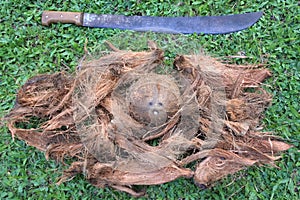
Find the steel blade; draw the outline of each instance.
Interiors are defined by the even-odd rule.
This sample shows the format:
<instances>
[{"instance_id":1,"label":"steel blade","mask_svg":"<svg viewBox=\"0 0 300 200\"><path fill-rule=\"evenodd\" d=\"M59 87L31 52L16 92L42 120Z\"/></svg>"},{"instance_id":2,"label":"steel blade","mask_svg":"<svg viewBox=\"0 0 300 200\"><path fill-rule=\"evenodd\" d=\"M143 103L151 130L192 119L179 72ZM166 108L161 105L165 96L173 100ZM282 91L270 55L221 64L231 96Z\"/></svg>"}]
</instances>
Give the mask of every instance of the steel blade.
<instances>
[{"instance_id":1,"label":"steel blade","mask_svg":"<svg viewBox=\"0 0 300 200\"><path fill-rule=\"evenodd\" d=\"M130 30L139 31L150 31L155 32L174 33L189 34L194 33L201 34L199 33L208 34L223 34L230 33L242 30L247 28L255 23L262 16L263 12L254 12L250 13L218 16L207 16L185 17L163 17L141 16L108 15L108 14L99 15L95 14L84 13L83 20L83 26L91 27L106 28L113 28Z\"/></svg>"}]
</instances>

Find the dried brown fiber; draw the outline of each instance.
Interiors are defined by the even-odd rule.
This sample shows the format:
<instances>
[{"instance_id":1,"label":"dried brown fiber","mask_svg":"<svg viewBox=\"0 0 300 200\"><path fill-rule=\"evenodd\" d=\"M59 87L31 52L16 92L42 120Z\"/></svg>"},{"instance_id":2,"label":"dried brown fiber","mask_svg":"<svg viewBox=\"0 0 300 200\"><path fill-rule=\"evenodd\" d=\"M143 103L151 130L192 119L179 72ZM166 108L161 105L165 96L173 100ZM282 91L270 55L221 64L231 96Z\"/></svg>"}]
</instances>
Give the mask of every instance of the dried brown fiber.
<instances>
[{"instance_id":1,"label":"dried brown fiber","mask_svg":"<svg viewBox=\"0 0 300 200\"><path fill-rule=\"evenodd\" d=\"M83 62L80 70L74 76L62 72L49 75L39 75L28 80L18 92L15 106L7 116L8 126L12 135L45 152L47 158L51 158L63 162L65 158L73 158L74 162L62 175L60 182L67 180L79 173L84 173L88 181L97 187L111 187L129 193L134 196L141 196L145 193L136 191L130 186L162 184L182 177L193 178L196 184L208 186L227 175L256 164L273 164L279 153L292 147L269 133L259 131L260 122L264 111L271 101L271 96L261 86L261 82L271 75L269 69L251 66L227 65L207 55L178 55L174 60L174 70L168 74L157 74L156 69L163 66L164 52L152 44L149 51L136 52L116 50L97 59ZM196 170L191 170L186 164L196 162Z\"/></svg>"}]
</instances>

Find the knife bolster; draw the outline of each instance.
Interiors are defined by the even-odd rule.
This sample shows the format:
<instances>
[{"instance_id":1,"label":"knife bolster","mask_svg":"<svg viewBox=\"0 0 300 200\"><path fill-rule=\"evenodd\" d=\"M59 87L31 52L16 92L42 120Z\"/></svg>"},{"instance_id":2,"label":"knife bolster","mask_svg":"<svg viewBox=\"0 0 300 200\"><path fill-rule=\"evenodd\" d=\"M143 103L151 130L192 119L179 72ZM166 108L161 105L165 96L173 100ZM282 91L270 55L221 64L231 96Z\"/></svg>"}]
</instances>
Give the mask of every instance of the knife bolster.
<instances>
[{"instance_id":1,"label":"knife bolster","mask_svg":"<svg viewBox=\"0 0 300 200\"><path fill-rule=\"evenodd\" d=\"M79 26L82 26L83 18L83 13L79 12L71 12L53 11L44 11L42 14L42 25L48 26L53 23L59 23L75 24Z\"/></svg>"}]
</instances>

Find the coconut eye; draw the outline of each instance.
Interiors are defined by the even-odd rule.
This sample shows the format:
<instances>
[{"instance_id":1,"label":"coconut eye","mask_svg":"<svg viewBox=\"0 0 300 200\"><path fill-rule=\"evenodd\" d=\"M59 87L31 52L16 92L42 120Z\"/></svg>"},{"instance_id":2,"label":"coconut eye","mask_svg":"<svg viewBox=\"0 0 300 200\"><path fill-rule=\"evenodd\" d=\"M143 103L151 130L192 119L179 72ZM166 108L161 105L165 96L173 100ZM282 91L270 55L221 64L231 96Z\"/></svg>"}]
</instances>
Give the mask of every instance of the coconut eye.
<instances>
[{"instance_id":1,"label":"coconut eye","mask_svg":"<svg viewBox=\"0 0 300 200\"><path fill-rule=\"evenodd\" d=\"M154 115L158 115L159 113L159 111L158 110L154 110L153 113Z\"/></svg>"},{"instance_id":2,"label":"coconut eye","mask_svg":"<svg viewBox=\"0 0 300 200\"><path fill-rule=\"evenodd\" d=\"M158 104L159 106L163 106L163 103L159 102Z\"/></svg>"},{"instance_id":3,"label":"coconut eye","mask_svg":"<svg viewBox=\"0 0 300 200\"><path fill-rule=\"evenodd\" d=\"M148 104L149 106L153 106L153 102L149 102Z\"/></svg>"}]
</instances>

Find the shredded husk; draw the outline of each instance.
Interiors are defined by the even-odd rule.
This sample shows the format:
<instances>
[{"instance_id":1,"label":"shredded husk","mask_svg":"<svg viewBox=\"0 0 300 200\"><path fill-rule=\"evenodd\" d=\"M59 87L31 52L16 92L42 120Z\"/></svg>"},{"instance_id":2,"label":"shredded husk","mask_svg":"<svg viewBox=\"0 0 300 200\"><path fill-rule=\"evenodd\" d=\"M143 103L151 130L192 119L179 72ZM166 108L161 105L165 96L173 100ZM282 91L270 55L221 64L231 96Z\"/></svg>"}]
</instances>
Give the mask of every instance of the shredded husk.
<instances>
[{"instance_id":1,"label":"shredded husk","mask_svg":"<svg viewBox=\"0 0 300 200\"><path fill-rule=\"evenodd\" d=\"M271 96L261 86L262 81L271 75L269 69L252 66L227 65L207 55L177 55L173 62L174 70L168 74L157 74L155 70L163 66L164 52L151 43L150 50L137 52L119 50L111 46L115 50L99 58L81 63L80 70L74 76L62 72L48 75L39 75L28 80L18 92L15 106L6 118L12 135L45 152L47 159L55 159L63 163L65 158L73 158L73 163L63 174L59 183L68 180L77 174L83 173L88 181L97 187L109 187L138 196L144 195L144 191L135 191L131 186L138 185L152 185L165 183L181 177L193 178L195 183L201 187L208 186L227 175L256 164L272 164L279 158L278 153L292 147L271 134L259 131L264 111L271 101ZM186 166L193 162L197 163L194 171Z\"/></svg>"}]
</instances>

